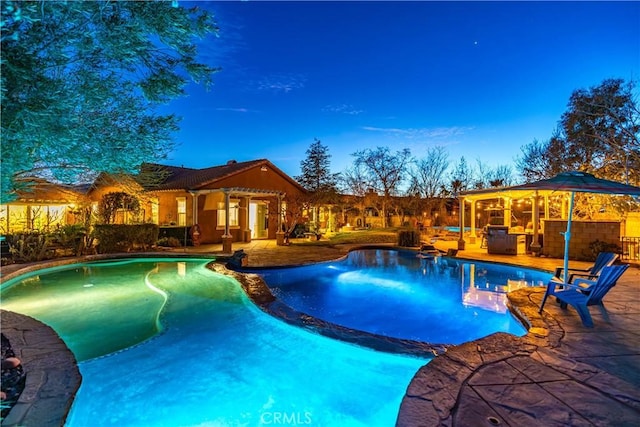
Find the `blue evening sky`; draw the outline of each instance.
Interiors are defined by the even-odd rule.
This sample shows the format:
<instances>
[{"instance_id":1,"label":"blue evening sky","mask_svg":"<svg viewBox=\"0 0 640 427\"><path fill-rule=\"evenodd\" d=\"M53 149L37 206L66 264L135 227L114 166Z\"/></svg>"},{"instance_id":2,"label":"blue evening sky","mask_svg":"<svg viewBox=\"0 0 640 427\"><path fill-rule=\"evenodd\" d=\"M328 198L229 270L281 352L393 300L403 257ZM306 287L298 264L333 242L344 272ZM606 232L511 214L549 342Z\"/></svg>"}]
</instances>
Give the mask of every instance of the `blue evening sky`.
<instances>
[{"instance_id":1,"label":"blue evening sky","mask_svg":"<svg viewBox=\"0 0 640 427\"><path fill-rule=\"evenodd\" d=\"M179 1L182 6L198 5L213 12L220 27L219 37L206 39L201 45L203 60L224 70L214 76L215 84L208 93L201 86L189 85L188 96L172 102L167 109L183 117L180 132L176 134L177 147L166 163L198 168L222 164L231 158L239 161L267 158L292 177L300 174L300 163L315 137L328 146L333 172L340 172L353 163L353 152L367 148L389 147L392 151L409 148L414 156L421 157L429 147L445 146L453 166L463 155L469 164L512 165L526 143L551 137L574 89L596 86L607 78L638 79L640 64L640 2L323 2L289 1L197 2Z\"/></svg>"}]
</instances>

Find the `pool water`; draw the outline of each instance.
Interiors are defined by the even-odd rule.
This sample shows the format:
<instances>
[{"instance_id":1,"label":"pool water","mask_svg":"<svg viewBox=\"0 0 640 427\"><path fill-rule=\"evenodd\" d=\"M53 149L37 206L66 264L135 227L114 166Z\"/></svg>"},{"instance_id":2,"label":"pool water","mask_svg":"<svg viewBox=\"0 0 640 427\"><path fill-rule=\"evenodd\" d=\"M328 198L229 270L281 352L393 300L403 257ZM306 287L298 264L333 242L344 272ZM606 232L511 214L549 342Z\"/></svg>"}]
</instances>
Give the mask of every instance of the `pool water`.
<instances>
[{"instance_id":1,"label":"pool water","mask_svg":"<svg viewBox=\"0 0 640 427\"><path fill-rule=\"evenodd\" d=\"M242 269L261 275L276 297L296 310L327 321L351 328L391 337L416 340L436 344L458 344L483 337L495 332L505 332L520 336L526 334L526 329L508 310L506 304L506 292L525 286L545 285L552 276L548 273L524 268L445 257L437 257L433 260L418 258L414 251L379 250L372 249L351 251L345 260L299 267L268 269Z\"/></svg>"},{"instance_id":2,"label":"pool water","mask_svg":"<svg viewBox=\"0 0 640 427\"><path fill-rule=\"evenodd\" d=\"M55 328L78 358L83 379L66 424L70 426L256 426L261 425L394 426L402 396L412 377L428 360L378 352L327 338L288 325L260 311L248 300L237 281L206 269L207 260L132 260L119 262L85 264L41 272L2 285L2 308L34 317Z\"/></svg>"}]
</instances>

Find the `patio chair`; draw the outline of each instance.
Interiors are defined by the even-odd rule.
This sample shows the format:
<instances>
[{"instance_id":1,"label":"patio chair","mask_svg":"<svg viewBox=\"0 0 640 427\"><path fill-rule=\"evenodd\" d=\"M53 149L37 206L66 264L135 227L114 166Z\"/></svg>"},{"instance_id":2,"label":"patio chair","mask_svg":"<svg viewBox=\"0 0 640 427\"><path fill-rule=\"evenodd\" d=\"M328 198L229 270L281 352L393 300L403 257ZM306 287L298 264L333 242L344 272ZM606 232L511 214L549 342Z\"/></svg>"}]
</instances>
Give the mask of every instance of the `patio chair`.
<instances>
[{"instance_id":1,"label":"patio chair","mask_svg":"<svg viewBox=\"0 0 640 427\"><path fill-rule=\"evenodd\" d=\"M588 327L593 327L593 322L588 307L592 305L599 305L604 308L602 299L613 286L630 265L623 263L622 265L608 266L604 267L595 281L591 281L584 279L576 279L576 286L564 284L559 282L553 278L549 282L538 313L542 313L545 304L548 297L554 295L561 304L561 308L565 309L568 305L572 305L578 313L584 325ZM555 290L558 285L564 285L564 289L560 290ZM587 281L591 286L581 287L579 284L585 285Z\"/></svg>"},{"instance_id":2,"label":"patio chair","mask_svg":"<svg viewBox=\"0 0 640 427\"><path fill-rule=\"evenodd\" d=\"M594 263L591 267L583 269L577 269L573 268L569 269L567 273L569 277L566 283L572 283L575 276L581 276L588 279L593 279L597 278L600 272L604 267L613 265L618 257L618 254L611 252L600 252L597 257ZM563 281L563 267L557 267L553 276L561 281Z\"/></svg>"}]
</instances>

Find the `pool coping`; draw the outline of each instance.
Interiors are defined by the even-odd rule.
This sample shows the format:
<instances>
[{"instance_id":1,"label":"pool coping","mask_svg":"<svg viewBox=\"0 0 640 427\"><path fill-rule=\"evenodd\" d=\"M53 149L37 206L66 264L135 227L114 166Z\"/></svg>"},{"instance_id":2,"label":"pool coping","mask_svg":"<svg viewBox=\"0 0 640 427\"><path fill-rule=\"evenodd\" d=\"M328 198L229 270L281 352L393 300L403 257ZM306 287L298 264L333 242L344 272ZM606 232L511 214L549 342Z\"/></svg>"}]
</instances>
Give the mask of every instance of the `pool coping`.
<instances>
[{"instance_id":1,"label":"pool coping","mask_svg":"<svg viewBox=\"0 0 640 427\"><path fill-rule=\"evenodd\" d=\"M354 329L319 319L294 309L276 298L262 278L258 274L232 270L223 265L216 262L207 265L212 271L232 277L239 282L247 295L257 307L266 313L291 325L331 338L369 348L378 351L431 359L444 353L453 345L445 344L435 344L412 340L395 338Z\"/></svg>"},{"instance_id":2,"label":"pool coping","mask_svg":"<svg viewBox=\"0 0 640 427\"><path fill-rule=\"evenodd\" d=\"M555 370L559 367L569 374L585 371L593 372L592 366L570 360L560 360L553 352L565 332L556 318L545 311L541 316L536 313L543 289L525 288L508 293L509 309L522 320L529 330L523 338L501 333L455 346L420 369L409 385L401 405L396 426L456 425L454 411L460 412L461 399L464 407L465 389L477 373L503 362L525 358L533 360L547 360ZM61 353L50 359L35 361L34 368L38 368L40 381L27 381L30 390L25 389L18 402L22 400L27 404L14 414L13 408L1 425L53 425L63 425L81 380L75 359L68 365L57 363L72 354L51 328L26 316L17 315L22 319L19 323L32 326L16 328L20 334L28 334L32 330L41 330L47 335L42 341L34 339L18 341L7 335L26 366L28 359L18 352L31 351L32 356L40 356L43 343L49 348L56 348L62 343ZM0 283L32 271L55 266L106 259L145 257L174 258L213 258L220 263L230 258L220 254L141 253L137 254L118 254L58 260L28 266L8 275L0 276ZM44 409L42 405L67 409L56 419L50 418L33 423L28 415ZM617 389L619 395L628 398L618 378L599 372L610 389ZM487 262L493 261L458 256L460 260ZM428 386L431 380L440 385L435 388ZM66 387L62 392L56 387L59 382ZM386 246L380 249L399 249L396 247ZM54 372L54 377L46 377L48 372ZM30 361L25 370L31 370L32 366ZM44 393L39 400L40 386ZM6 310L0 310L4 320ZM523 268L537 269L523 264ZM358 245L350 250L364 248ZM74 381L78 381L77 387L73 388ZM61 366L68 366L62 371ZM14 422L19 417L21 422Z\"/></svg>"},{"instance_id":3,"label":"pool coping","mask_svg":"<svg viewBox=\"0 0 640 427\"><path fill-rule=\"evenodd\" d=\"M2 423L2 427L35 426L63 426L82 381L76 358L57 333L49 326L29 316L0 309L0 323L3 333L9 340L16 355L21 361L24 368L26 380L24 389ZM226 260L225 256L200 254L160 253L116 254L97 255L50 260L26 265L0 277L1 284L20 276L49 268L88 262L107 260L145 258L172 258Z\"/></svg>"}]
</instances>

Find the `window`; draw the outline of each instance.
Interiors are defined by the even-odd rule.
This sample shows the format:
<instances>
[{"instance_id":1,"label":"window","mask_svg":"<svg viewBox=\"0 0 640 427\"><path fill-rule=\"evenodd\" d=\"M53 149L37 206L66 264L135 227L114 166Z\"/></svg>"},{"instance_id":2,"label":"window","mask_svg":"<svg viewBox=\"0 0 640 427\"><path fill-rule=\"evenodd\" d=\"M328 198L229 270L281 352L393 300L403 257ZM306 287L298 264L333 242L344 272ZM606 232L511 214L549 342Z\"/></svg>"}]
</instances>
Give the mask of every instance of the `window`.
<instances>
[{"instance_id":1,"label":"window","mask_svg":"<svg viewBox=\"0 0 640 427\"><path fill-rule=\"evenodd\" d=\"M229 227L237 227L239 223L238 220L239 213L238 204L239 200L231 200L229 208ZM217 206L217 227L225 227L225 202L219 202Z\"/></svg>"},{"instance_id":2,"label":"window","mask_svg":"<svg viewBox=\"0 0 640 427\"><path fill-rule=\"evenodd\" d=\"M180 226L186 226L186 198L184 197L178 197L176 198L177 202L177 225Z\"/></svg>"},{"instance_id":3,"label":"window","mask_svg":"<svg viewBox=\"0 0 640 427\"><path fill-rule=\"evenodd\" d=\"M151 201L151 207L152 223L157 224L159 224L159 205L157 201L153 201L152 203Z\"/></svg>"}]
</instances>

